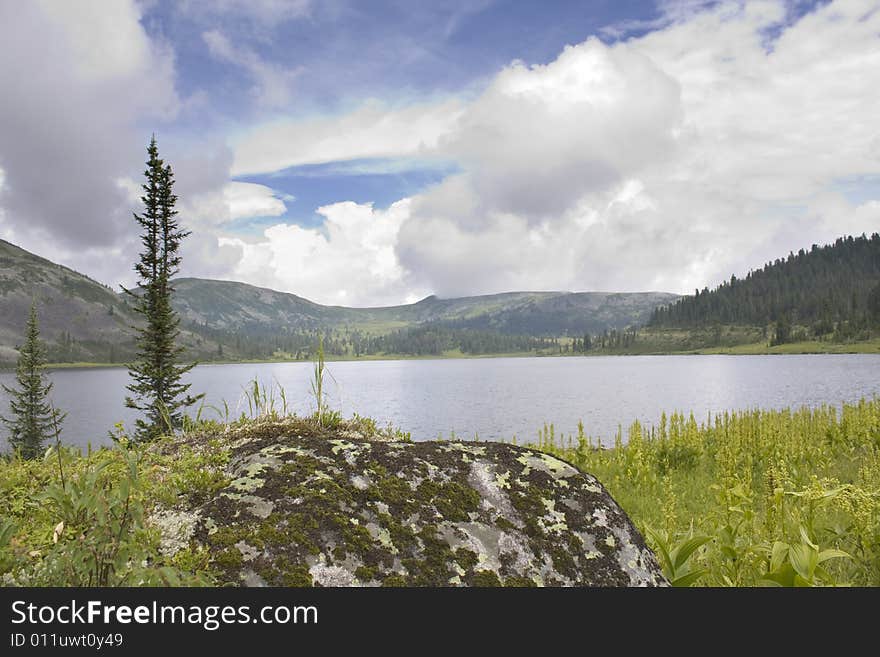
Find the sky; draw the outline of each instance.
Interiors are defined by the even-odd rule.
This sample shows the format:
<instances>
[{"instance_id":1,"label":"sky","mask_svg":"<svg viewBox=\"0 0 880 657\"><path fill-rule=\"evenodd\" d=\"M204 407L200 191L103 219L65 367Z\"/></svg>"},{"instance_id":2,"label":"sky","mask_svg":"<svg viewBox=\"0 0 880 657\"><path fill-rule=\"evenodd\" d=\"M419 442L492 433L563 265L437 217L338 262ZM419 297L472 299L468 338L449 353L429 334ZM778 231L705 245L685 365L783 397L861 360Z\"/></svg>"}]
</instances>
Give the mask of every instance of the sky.
<instances>
[{"instance_id":1,"label":"sky","mask_svg":"<svg viewBox=\"0 0 880 657\"><path fill-rule=\"evenodd\" d=\"M788 1L669 0L645 1L406 0L32 0L0 0L0 237L110 285L132 285L139 246L136 222L147 144L155 133L161 155L174 169L180 222L191 234L182 245L183 275L234 280L297 294L321 303L356 306L407 304L431 294L447 297L525 290L690 292L743 274L777 257L846 235L880 231L880 0Z\"/></svg>"}]
</instances>

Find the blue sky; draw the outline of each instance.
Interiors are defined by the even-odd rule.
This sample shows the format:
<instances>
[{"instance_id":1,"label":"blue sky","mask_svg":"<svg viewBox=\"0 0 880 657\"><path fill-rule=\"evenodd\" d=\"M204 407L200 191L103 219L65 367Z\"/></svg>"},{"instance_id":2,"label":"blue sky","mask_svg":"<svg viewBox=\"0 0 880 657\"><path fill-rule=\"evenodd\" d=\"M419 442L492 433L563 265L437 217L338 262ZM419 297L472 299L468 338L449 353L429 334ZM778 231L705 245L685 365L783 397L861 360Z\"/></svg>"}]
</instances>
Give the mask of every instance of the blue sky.
<instances>
[{"instance_id":1,"label":"blue sky","mask_svg":"<svg viewBox=\"0 0 880 657\"><path fill-rule=\"evenodd\" d=\"M657 6L644 0L607 0L564 2L544 3L525 1L461 1L428 3L396 2L315 2L298 12L296 3L285 3L290 11L250 15L246 11L210 12L201 4L182 11L178 2L157 1L141 19L150 37L174 44L178 92L186 97L206 93L209 112L174 124L171 132L212 128L234 135L252 123L281 118L342 114L369 97L402 104L432 97L477 95L496 71L517 58L538 65L554 60L564 45L580 43L593 34L612 42L618 35L602 34L601 29L627 22L653 22L662 16ZM393 162L357 160L350 167L344 163L295 166L271 174L238 176L234 179L266 185L288 198L284 221L314 227L324 220L314 209L343 199L383 207L439 182L455 169L455 163L400 160ZM266 63L296 71L292 102L282 107L265 107L254 103L248 92L254 83L247 71L212 56L202 36L209 31L221 32L231 43L241 44ZM278 217L256 217L234 222L229 227L241 232L259 230ZM633 28L626 35L643 33L645 28Z\"/></svg>"},{"instance_id":2,"label":"blue sky","mask_svg":"<svg viewBox=\"0 0 880 657\"><path fill-rule=\"evenodd\" d=\"M252 110L241 92L250 83L243 71L233 72L209 55L201 38L205 31L220 30L235 42L246 44L263 59L305 69L297 82L297 107L284 109L296 113L336 111L365 96L398 98L458 92L487 78L515 58L541 64L555 59L563 45L580 43L606 26L629 20L655 20L660 15L653 3L642 0L605 0L545 3L525 1L462 1L420 2L329 2L309 4L300 15L294 10L268 21L244 12L205 12L199 3L190 11L181 11L179 2L157 1L142 19L149 35L173 42L177 56L179 89L185 95L208 89L217 111L236 120Z\"/></svg>"},{"instance_id":3,"label":"blue sky","mask_svg":"<svg viewBox=\"0 0 880 657\"><path fill-rule=\"evenodd\" d=\"M595 0L590 2L277 0L84 0L73 3L0 1L0 82L6 94L0 109L0 236L110 284L129 283L138 236L130 214L137 209L145 146L152 132L176 173L180 217L192 233L185 245L183 274L237 280L296 293L320 302L357 305L398 304L434 293L444 297L528 289L688 292L742 274L783 253L880 227L880 2L876 0Z\"/></svg>"}]
</instances>

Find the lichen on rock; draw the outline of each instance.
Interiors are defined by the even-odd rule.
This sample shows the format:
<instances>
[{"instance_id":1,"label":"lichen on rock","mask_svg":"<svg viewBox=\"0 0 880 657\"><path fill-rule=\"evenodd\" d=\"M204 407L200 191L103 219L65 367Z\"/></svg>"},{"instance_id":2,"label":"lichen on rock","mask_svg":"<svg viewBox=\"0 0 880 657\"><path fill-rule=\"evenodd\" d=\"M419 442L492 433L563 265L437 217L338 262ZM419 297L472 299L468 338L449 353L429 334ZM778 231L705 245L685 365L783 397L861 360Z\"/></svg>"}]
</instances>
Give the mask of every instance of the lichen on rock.
<instances>
[{"instance_id":1,"label":"lichen on rock","mask_svg":"<svg viewBox=\"0 0 880 657\"><path fill-rule=\"evenodd\" d=\"M405 442L369 439L344 426L333 430L302 419L183 438L189 441L223 441L230 453L226 470L229 483L208 501L196 500L190 508L155 513L165 549L207 549L217 583L250 586L649 586L666 584L655 557L629 519L594 477L551 455L511 444L437 441Z\"/></svg>"}]
</instances>

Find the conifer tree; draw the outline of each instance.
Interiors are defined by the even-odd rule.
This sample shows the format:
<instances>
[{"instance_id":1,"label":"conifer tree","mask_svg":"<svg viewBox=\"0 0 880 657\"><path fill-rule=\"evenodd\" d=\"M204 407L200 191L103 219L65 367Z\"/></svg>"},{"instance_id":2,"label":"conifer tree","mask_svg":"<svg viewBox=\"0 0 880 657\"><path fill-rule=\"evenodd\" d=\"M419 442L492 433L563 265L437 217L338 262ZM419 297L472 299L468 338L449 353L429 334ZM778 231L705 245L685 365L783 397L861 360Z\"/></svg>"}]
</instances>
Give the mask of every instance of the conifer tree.
<instances>
[{"instance_id":1,"label":"conifer tree","mask_svg":"<svg viewBox=\"0 0 880 657\"><path fill-rule=\"evenodd\" d=\"M193 404L203 396L187 394L191 384L181 383L181 377L197 363L180 364L180 357L184 348L176 343L179 336L179 319L170 302L174 290L170 279L178 273L181 259L178 252L181 241L190 233L179 227L175 205L177 198L173 192L174 178L172 168L159 157L156 140L154 135L149 146L142 200L144 207L143 214L133 214L142 231L141 237L142 249L134 269L138 275L138 291L124 290L133 297L135 311L143 317L144 325L136 328L138 349L135 363L129 364L129 373L133 381L127 388L133 395L126 397L126 406L144 412L145 417L136 419L135 438L139 441L151 440L180 427L184 408Z\"/></svg>"},{"instance_id":2,"label":"conifer tree","mask_svg":"<svg viewBox=\"0 0 880 657\"><path fill-rule=\"evenodd\" d=\"M35 304L32 304L26 328L25 341L19 352L16 370L16 387L1 386L10 397L11 417L0 417L9 431L9 442L13 449L25 459L37 458L42 454L45 441L56 433L64 416L50 405L48 397L53 385L51 381L47 381L43 368L46 362L45 349L39 337L39 329Z\"/></svg>"}]
</instances>

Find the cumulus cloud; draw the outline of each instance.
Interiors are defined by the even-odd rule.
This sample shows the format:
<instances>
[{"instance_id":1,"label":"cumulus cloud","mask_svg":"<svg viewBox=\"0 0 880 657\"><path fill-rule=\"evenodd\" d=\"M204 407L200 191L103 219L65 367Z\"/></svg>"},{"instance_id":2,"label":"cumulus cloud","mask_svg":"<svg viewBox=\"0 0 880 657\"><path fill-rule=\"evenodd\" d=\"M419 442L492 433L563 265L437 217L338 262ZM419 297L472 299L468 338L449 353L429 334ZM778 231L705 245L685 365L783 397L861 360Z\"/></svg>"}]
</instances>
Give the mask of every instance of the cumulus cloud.
<instances>
[{"instance_id":1,"label":"cumulus cloud","mask_svg":"<svg viewBox=\"0 0 880 657\"><path fill-rule=\"evenodd\" d=\"M420 282L444 296L515 289L596 288L612 282L584 276L584 259L594 260L597 253L612 252L627 239L624 210L643 213L656 205L641 193L645 185L636 178L678 156L677 139L683 116L678 83L643 54L625 43L609 47L592 38L581 45L566 48L555 61L541 67L515 62L498 74L483 94L466 109L455 134L444 141L443 149L462 164L463 172L413 200L413 214L403 227L398 244L400 260ZM623 253L609 275L628 269ZM619 281L628 289L633 281Z\"/></svg>"},{"instance_id":2,"label":"cumulus cloud","mask_svg":"<svg viewBox=\"0 0 880 657\"><path fill-rule=\"evenodd\" d=\"M608 47L593 39L567 50L544 67L508 66L467 110L446 146L463 163L465 171L413 200L411 217L402 226L397 248L400 261L418 283L447 296L528 286L576 289L661 289L684 292L718 281L798 247L876 228L876 200L855 207L843 197L827 195L837 178L880 172L880 152L875 118L880 107L880 14L874 2L832 2L788 26L786 6L775 2L696 4L685 8L667 27ZM779 38L768 44L768 29L781 30Z\"/></svg>"},{"instance_id":3,"label":"cumulus cloud","mask_svg":"<svg viewBox=\"0 0 880 657\"><path fill-rule=\"evenodd\" d=\"M220 60L241 68L253 79L254 83L250 91L257 104L268 109L273 109L287 106L292 98L294 81L301 71L298 67L292 69L266 61L250 48L244 47L235 47L224 34L217 30L204 32L202 36L212 56Z\"/></svg>"},{"instance_id":4,"label":"cumulus cloud","mask_svg":"<svg viewBox=\"0 0 880 657\"><path fill-rule=\"evenodd\" d=\"M183 260L180 276L228 280L234 278L231 273L242 260L244 253L240 242L236 240L228 241L213 231L199 230L193 232L181 245L181 255Z\"/></svg>"},{"instance_id":5,"label":"cumulus cloud","mask_svg":"<svg viewBox=\"0 0 880 657\"><path fill-rule=\"evenodd\" d=\"M49 256L70 254L67 264L93 272L100 268L88 259L100 250L112 261L114 248L129 237L130 218L126 191L115 182L140 159L145 137L140 127L142 120L167 120L174 116L180 103L174 89L173 57L168 50L148 38L139 22L140 11L135 1L106 3L95 0L75 4L54 2L0 3L0 85L5 99L0 104L0 165L6 173L2 202L6 234L13 236L21 245Z\"/></svg>"},{"instance_id":6,"label":"cumulus cloud","mask_svg":"<svg viewBox=\"0 0 880 657\"><path fill-rule=\"evenodd\" d=\"M139 210L146 141L156 126L168 125L186 106L175 91L174 56L168 47L149 37L142 27L139 5L134 2L85 2L73 4L46 1L22 4L0 3L0 84L4 90L4 102L0 104L0 236L48 258L65 264L107 283L133 285L132 263L140 247L131 212ZM159 129L160 155L174 167L181 223L195 232L185 243L187 271L216 276L226 275L241 256L240 249L218 244L220 225L249 216L278 216L285 211L284 202L265 186L229 181L233 153L221 138L207 136L166 138Z\"/></svg>"},{"instance_id":7,"label":"cumulus cloud","mask_svg":"<svg viewBox=\"0 0 880 657\"><path fill-rule=\"evenodd\" d=\"M233 269L233 277L257 285L294 293L324 304L365 306L395 304L415 291L406 285L405 276L395 253L395 243L398 232L409 211L409 201L403 200L392 205L386 210L376 210L369 204L342 202L319 208L318 212L326 218L322 229L308 229L296 225L278 224L265 229L262 239L252 242L233 237L220 238L220 246L240 248L243 256Z\"/></svg>"},{"instance_id":8,"label":"cumulus cloud","mask_svg":"<svg viewBox=\"0 0 880 657\"><path fill-rule=\"evenodd\" d=\"M586 192L608 188L624 178L669 157L674 147L673 135L681 118L678 84L655 65L648 57L624 45L609 48L594 38L578 46L566 48L552 64L530 67L516 61L497 75L485 92L467 108L454 134L448 137L442 147L464 167L471 190L476 190L480 200L466 218L454 211L458 223L471 223L494 212L508 212L534 219L559 216ZM430 214L430 196L422 201L422 210Z\"/></svg>"}]
</instances>

